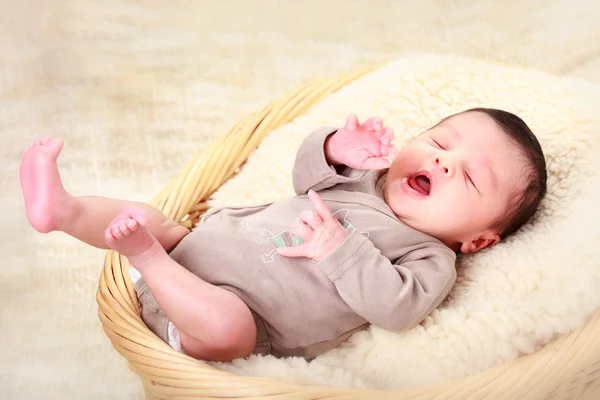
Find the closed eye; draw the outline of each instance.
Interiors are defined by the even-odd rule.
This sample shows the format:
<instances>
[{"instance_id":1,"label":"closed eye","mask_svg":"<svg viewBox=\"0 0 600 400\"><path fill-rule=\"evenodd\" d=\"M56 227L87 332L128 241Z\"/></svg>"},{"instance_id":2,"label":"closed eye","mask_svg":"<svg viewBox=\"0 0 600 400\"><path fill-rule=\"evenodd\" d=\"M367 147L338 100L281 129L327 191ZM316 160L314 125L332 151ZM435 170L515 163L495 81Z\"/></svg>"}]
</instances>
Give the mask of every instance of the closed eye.
<instances>
[{"instance_id":1,"label":"closed eye","mask_svg":"<svg viewBox=\"0 0 600 400\"><path fill-rule=\"evenodd\" d=\"M440 143L435 140L436 139L430 138L435 145L439 148L445 150L445 148L444 147L440 145Z\"/></svg>"}]
</instances>

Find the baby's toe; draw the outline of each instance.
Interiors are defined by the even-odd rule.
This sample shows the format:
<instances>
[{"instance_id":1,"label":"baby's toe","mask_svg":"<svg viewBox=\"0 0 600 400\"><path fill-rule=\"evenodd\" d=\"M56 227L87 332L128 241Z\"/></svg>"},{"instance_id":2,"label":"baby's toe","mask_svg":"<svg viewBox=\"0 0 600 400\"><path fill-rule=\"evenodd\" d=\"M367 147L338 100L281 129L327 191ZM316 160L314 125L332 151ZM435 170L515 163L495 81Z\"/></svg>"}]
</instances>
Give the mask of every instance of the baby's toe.
<instances>
[{"instance_id":1,"label":"baby's toe","mask_svg":"<svg viewBox=\"0 0 600 400\"><path fill-rule=\"evenodd\" d=\"M131 218L136 221L139 225L146 225L146 224L148 220L148 213L140 209L134 208L133 208L129 211L131 211Z\"/></svg>"},{"instance_id":2,"label":"baby's toe","mask_svg":"<svg viewBox=\"0 0 600 400\"><path fill-rule=\"evenodd\" d=\"M116 224L112 226L111 229L112 234L115 239L121 239L123 236L119 228L119 224Z\"/></svg>"},{"instance_id":3,"label":"baby's toe","mask_svg":"<svg viewBox=\"0 0 600 400\"><path fill-rule=\"evenodd\" d=\"M122 235L125 236L129 235L131 232L129 228L128 229L127 221L123 221L123 222L119 224L119 230Z\"/></svg>"},{"instance_id":4,"label":"baby's toe","mask_svg":"<svg viewBox=\"0 0 600 400\"><path fill-rule=\"evenodd\" d=\"M126 225L128 229L132 231L136 229L138 225L138 222L134 219L129 219L126 221Z\"/></svg>"},{"instance_id":5,"label":"baby's toe","mask_svg":"<svg viewBox=\"0 0 600 400\"><path fill-rule=\"evenodd\" d=\"M109 244L113 242L114 242L115 239L112 233L112 231L110 227L105 230L104 235L105 241Z\"/></svg>"}]
</instances>

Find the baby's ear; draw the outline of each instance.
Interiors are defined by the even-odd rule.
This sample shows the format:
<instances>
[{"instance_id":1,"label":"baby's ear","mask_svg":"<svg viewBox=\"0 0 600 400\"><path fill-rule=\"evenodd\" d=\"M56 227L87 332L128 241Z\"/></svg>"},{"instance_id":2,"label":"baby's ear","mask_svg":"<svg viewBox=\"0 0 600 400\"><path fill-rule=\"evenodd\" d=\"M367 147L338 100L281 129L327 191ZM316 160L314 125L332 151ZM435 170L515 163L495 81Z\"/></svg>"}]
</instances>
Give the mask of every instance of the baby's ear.
<instances>
[{"instance_id":1,"label":"baby's ear","mask_svg":"<svg viewBox=\"0 0 600 400\"><path fill-rule=\"evenodd\" d=\"M461 253L473 253L485 248L494 246L496 244L500 241L500 236L496 233L490 230L491 231L485 231L483 234L472 240L461 243L460 248Z\"/></svg>"}]
</instances>

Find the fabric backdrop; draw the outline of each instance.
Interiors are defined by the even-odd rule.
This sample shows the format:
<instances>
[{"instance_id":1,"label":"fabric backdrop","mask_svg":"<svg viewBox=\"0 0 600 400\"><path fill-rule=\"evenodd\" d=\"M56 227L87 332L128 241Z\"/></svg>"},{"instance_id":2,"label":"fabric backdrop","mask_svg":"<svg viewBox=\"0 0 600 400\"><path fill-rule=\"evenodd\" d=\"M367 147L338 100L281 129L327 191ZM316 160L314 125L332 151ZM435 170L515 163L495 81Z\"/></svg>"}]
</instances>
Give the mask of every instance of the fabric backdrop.
<instances>
[{"instance_id":1,"label":"fabric backdrop","mask_svg":"<svg viewBox=\"0 0 600 400\"><path fill-rule=\"evenodd\" d=\"M393 59L408 51L439 52L480 58L600 82L600 5L596 0L516 1L407 1L327 0L294 2L249 0L243 1L51 1L0 1L0 164L0 248L5 260L0 271L0 399L142 399L142 387L104 335L96 314L95 292L104 254L60 233L41 235L31 229L26 220L18 182L19 156L29 143L43 135L61 137L67 142L59 163L67 190L75 194L92 194L147 201L197 152L238 120L286 91L312 78Z\"/></svg>"}]
</instances>

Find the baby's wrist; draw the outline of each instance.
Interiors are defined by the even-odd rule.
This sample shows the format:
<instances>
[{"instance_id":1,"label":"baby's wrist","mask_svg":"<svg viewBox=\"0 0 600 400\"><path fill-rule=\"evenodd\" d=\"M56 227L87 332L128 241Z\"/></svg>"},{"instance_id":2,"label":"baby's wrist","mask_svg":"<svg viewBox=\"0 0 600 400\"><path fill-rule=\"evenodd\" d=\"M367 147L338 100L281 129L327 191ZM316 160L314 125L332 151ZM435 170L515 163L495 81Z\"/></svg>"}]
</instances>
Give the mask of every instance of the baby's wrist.
<instances>
[{"instance_id":1,"label":"baby's wrist","mask_svg":"<svg viewBox=\"0 0 600 400\"><path fill-rule=\"evenodd\" d=\"M339 158L336 154L335 147L335 140L332 140L337 133L337 132L328 136L325 141L324 147L324 151L326 160L329 165L343 165Z\"/></svg>"}]
</instances>

